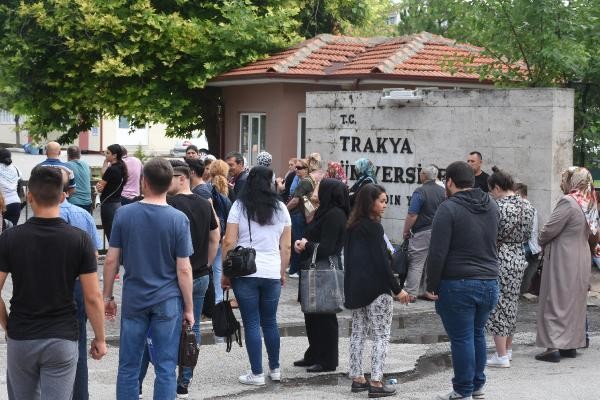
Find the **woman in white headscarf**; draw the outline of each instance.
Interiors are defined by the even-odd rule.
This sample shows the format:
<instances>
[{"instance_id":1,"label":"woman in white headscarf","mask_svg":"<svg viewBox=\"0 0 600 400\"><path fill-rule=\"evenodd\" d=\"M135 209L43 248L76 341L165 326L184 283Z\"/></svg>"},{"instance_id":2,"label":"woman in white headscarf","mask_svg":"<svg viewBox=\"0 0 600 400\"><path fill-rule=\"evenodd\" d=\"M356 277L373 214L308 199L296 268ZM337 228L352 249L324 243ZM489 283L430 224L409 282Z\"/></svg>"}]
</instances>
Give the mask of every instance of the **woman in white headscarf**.
<instances>
[{"instance_id":1,"label":"woman in white headscarf","mask_svg":"<svg viewBox=\"0 0 600 400\"><path fill-rule=\"evenodd\" d=\"M561 357L576 358L576 349L585 346L585 330L587 299L591 269L591 253L589 245L590 236L596 236L598 232L598 214L592 176L586 168L570 167L562 174L561 185L564 195L558 202L549 219L540 232L539 243L544 249L544 260L539 299L539 309L537 319L537 346L547 348L544 352L535 356L538 361L559 362Z\"/></svg>"}]
</instances>

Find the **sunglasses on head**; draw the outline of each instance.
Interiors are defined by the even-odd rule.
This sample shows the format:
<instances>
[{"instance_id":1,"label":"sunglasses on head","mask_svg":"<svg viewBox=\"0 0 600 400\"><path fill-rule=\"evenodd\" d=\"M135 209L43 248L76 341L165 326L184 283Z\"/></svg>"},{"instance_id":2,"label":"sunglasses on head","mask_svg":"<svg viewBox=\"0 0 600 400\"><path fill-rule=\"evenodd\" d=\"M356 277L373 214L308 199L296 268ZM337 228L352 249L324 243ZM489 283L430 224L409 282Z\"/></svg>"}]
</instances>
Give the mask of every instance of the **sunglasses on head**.
<instances>
[{"instance_id":1,"label":"sunglasses on head","mask_svg":"<svg viewBox=\"0 0 600 400\"><path fill-rule=\"evenodd\" d=\"M305 166L296 166L295 168L298 170L302 170L308 168Z\"/></svg>"}]
</instances>

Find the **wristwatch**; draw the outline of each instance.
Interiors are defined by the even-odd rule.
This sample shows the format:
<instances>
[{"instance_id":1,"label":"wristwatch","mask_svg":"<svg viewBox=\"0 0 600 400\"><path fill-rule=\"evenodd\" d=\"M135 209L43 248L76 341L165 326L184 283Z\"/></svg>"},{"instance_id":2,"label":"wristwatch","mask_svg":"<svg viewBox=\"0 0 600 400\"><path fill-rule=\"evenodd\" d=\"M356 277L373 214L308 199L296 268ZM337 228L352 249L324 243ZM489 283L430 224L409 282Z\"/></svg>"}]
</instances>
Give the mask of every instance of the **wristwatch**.
<instances>
[{"instance_id":1,"label":"wristwatch","mask_svg":"<svg viewBox=\"0 0 600 400\"><path fill-rule=\"evenodd\" d=\"M114 301L114 296L109 296L111 297L106 297L104 298L104 302Z\"/></svg>"}]
</instances>

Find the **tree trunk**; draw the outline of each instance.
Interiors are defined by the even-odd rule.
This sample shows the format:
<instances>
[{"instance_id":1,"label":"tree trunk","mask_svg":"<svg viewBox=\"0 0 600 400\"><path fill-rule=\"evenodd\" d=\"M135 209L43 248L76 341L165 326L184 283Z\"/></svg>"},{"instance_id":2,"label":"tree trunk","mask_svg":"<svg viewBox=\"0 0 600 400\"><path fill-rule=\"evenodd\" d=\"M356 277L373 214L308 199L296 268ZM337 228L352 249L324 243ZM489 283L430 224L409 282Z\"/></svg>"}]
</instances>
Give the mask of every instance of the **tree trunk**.
<instances>
[{"instance_id":1,"label":"tree trunk","mask_svg":"<svg viewBox=\"0 0 600 400\"><path fill-rule=\"evenodd\" d=\"M20 135L21 131L20 124L20 117L19 115L15 115L14 119L15 125L16 142L16 146L19 147L21 146Z\"/></svg>"},{"instance_id":2,"label":"tree trunk","mask_svg":"<svg viewBox=\"0 0 600 400\"><path fill-rule=\"evenodd\" d=\"M204 101L205 101L204 107L202 107L203 113L202 117L204 121L205 133L208 144L210 153L218 158L222 158L224 154L221 154L221 112L222 108L221 91L219 88L207 88L203 89L205 97Z\"/></svg>"}]
</instances>

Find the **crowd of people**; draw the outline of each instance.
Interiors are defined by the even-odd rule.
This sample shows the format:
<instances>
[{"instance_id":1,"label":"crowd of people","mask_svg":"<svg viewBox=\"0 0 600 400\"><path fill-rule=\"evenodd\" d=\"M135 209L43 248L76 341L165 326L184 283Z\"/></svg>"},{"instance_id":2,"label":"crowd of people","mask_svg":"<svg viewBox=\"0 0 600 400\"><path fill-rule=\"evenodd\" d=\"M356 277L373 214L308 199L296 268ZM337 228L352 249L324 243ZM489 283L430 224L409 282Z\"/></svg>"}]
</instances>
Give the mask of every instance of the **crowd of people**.
<instances>
[{"instance_id":1,"label":"crowd of people","mask_svg":"<svg viewBox=\"0 0 600 400\"><path fill-rule=\"evenodd\" d=\"M598 253L598 208L591 175L585 168L571 167L561 177L562 198L538 234L538 213L527 199L527 186L496 166L489 175L482 171L483 156L475 150L463 161L448 164L443 176L435 164L419 169L419 186L412 194L401 235L408 244L408 268L405 281L394 274L391 257L397 250L389 241L382 223L388 200L385 187L379 184L373 162L361 157L351 168L352 187L342 165L334 160L325 164L317 152L304 159L290 158L288 171L278 177L271 167L272 157L267 151L257 154L251 167L240 153L232 152L219 159L191 145L183 160L154 158L144 163L128 154L126 148L117 144L107 146L101 178L95 186L96 200L92 197L90 170L76 145L67 148L68 163L60 160L61 145L51 141L46 148L47 158L30 172L27 199L35 215L18 226L22 203L18 190L21 173L12 163L10 151L0 148L0 203L4 218L0 240L0 291L11 273L13 284L10 315L0 299L0 325L7 334L7 384L9 399L88 398L86 321L90 321L94 334L88 353L100 360L107 352L103 319L114 319L118 315L113 286L123 266L119 361L116 384L116 399L135 399L143 397L142 383L151 362L155 370L154 399L188 398L194 368L177 368L179 340L183 326L191 327L200 345L200 322L231 288L242 318L249 370L239 376L239 383L258 386L283 379L277 313L281 291L288 278L303 280L303 272L320 259L344 270L344 306L353 313L348 365L352 392L367 392L369 397L393 396L397 389L383 380L391 331L394 299L405 305L419 300L433 301L450 340L454 373L452 392L438 396L439 400L484 398L485 367L510 368L520 295L530 288L542 262L536 344L546 349L535 358L550 363L577 356L577 349L586 347L586 304L592 253ZM335 313L304 313L308 348L293 365L312 373L334 371L340 366L338 321ZM255 249L256 273L233 278L223 273L223 259L238 246ZM104 263L101 292L97 272L97 256L102 243L91 212L99 206L103 230L109 244ZM369 336L372 341L370 376L364 376L363 349ZM486 332L493 336L496 351L487 359ZM262 366L262 341L268 355L268 373Z\"/></svg>"}]
</instances>

